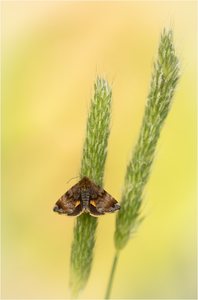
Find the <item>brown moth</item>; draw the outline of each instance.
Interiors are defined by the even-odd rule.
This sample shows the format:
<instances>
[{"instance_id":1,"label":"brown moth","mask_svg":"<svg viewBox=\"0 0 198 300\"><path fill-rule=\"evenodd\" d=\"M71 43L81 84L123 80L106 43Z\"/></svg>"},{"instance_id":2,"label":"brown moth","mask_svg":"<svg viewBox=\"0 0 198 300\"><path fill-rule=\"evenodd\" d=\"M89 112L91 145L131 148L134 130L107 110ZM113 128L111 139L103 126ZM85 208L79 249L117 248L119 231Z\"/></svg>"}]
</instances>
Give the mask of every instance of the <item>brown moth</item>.
<instances>
[{"instance_id":1,"label":"brown moth","mask_svg":"<svg viewBox=\"0 0 198 300\"><path fill-rule=\"evenodd\" d=\"M57 201L53 210L60 214L64 214L70 216L77 216L84 212L96 217L97 216L102 215L106 213L111 213L115 211L120 209L120 206L115 199L102 188L98 186L87 177L83 177L80 181L68 190L65 194L61 196L59 200Z\"/></svg>"}]
</instances>

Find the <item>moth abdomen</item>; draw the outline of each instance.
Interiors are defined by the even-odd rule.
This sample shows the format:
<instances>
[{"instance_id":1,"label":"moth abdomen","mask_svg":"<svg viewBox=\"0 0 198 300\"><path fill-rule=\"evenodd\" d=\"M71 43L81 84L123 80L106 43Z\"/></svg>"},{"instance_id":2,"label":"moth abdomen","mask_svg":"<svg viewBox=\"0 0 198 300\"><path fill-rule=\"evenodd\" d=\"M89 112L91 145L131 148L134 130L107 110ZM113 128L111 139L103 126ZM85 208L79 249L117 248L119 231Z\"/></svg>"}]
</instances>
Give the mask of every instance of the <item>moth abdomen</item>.
<instances>
[{"instance_id":1,"label":"moth abdomen","mask_svg":"<svg viewBox=\"0 0 198 300\"><path fill-rule=\"evenodd\" d=\"M98 186L87 177L83 177L79 182L70 189L57 201L55 206L54 211L60 214L64 214L70 216L77 216L83 213L88 213L91 215L96 217L100 215L104 215L106 213L110 213L120 209L120 207L116 200L103 189L102 187Z\"/></svg>"},{"instance_id":2,"label":"moth abdomen","mask_svg":"<svg viewBox=\"0 0 198 300\"><path fill-rule=\"evenodd\" d=\"M81 191L81 195L82 205L84 209L87 209L89 205L90 194L88 190L86 189L82 189Z\"/></svg>"}]
</instances>

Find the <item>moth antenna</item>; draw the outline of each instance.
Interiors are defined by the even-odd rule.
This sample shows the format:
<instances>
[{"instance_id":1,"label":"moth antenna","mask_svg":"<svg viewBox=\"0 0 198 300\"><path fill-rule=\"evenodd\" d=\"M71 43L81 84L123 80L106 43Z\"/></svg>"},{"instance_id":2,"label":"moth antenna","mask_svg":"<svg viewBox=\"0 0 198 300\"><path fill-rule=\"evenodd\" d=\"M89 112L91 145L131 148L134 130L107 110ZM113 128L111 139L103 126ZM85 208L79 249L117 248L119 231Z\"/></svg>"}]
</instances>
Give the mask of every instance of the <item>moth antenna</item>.
<instances>
[{"instance_id":1,"label":"moth antenna","mask_svg":"<svg viewBox=\"0 0 198 300\"><path fill-rule=\"evenodd\" d=\"M81 176L78 176L74 177L68 180L66 183L67 184L72 180L80 177Z\"/></svg>"}]
</instances>

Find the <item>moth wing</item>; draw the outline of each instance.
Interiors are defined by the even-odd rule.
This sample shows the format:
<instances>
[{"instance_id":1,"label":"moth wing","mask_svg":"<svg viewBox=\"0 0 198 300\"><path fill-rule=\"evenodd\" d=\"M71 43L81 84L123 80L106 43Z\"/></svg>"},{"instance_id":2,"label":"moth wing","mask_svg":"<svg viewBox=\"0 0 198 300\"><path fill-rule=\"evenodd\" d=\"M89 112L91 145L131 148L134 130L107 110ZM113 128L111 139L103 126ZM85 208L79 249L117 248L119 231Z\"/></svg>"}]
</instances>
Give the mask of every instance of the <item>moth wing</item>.
<instances>
[{"instance_id":1,"label":"moth wing","mask_svg":"<svg viewBox=\"0 0 198 300\"><path fill-rule=\"evenodd\" d=\"M96 198L91 198L90 201L89 206L90 214L94 216L102 215L106 213L111 213L115 211L120 209L120 206L116 200L109 194L104 190L100 188L100 191Z\"/></svg>"},{"instance_id":2,"label":"moth wing","mask_svg":"<svg viewBox=\"0 0 198 300\"><path fill-rule=\"evenodd\" d=\"M82 210L80 198L80 189L78 188L78 184L76 184L63 195L57 201L53 210L58 213L61 214L65 214L69 216L76 216L82 213Z\"/></svg>"}]
</instances>

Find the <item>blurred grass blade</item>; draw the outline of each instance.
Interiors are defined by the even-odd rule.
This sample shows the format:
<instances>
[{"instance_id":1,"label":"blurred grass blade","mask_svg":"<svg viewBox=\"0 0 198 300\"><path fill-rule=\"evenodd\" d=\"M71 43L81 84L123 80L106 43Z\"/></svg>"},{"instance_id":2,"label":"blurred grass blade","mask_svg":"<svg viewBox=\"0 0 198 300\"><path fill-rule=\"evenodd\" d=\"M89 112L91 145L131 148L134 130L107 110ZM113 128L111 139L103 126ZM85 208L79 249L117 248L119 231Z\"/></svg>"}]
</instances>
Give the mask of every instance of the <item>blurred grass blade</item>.
<instances>
[{"instance_id":1,"label":"blurred grass blade","mask_svg":"<svg viewBox=\"0 0 198 300\"><path fill-rule=\"evenodd\" d=\"M125 246L129 239L131 233L137 226L141 220L139 216L142 202L142 195L143 189L148 179L155 152L156 147L160 134L162 126L169 111L177 82L178 82L179 74L178 60L175 54L173 43L172 30L168 31L164 30L161 36L161 39L158 51L158 58L155 64L151 82L150 90L138 141L133 152L132 158L128 165L125 180L121 203L122 208L117 215L116 221L115 242L116 249L120 250Z\"/></svg>"},{"instance_id":2,"label":"blurred grass blade","mask_svg":"<svg viewBox=\"0 0 198 300\"><path fill-rule=\"evenodd\" d=\"M132 233L136 230L139 224L142 220L141 214L142 196L143 190L148 180L149 175L154 157L155 151L162 127L169 111L172 101L173 96L179 77L179 70L178 59L175 54L173 43L173 35L171 30L163 30L160 41L157 60L154 65L150 88L142 124L138 140L127 168L121 202L121 210L118 212L116 220L116 226L114 238L116 250L116 254L125 247L130 238ZM105 298L108 299L110 295L110 290ZM111 280L111 275L110 277L109 283Z\"/></svg>"},{"instance_id":3,"label":"blurred grass blade","mask_svg":"<svg viewBox=\"0 0 198 300\"><path fill-rule=\"evenodd\" d=\"M110 123L111 105L112 94L111 89L108 84L104 79L98 78L97 79L94 86L94 96L92 100L87 123L86 136L83 151L83 155L81 165L80 178L87 176L98 185L103 186L103 181L104 169L107 152L107 146L110 129L109 128ZM95 240L95 234L97 226L97 218L93 217L88 214L83 214L78 217L74 229L74 236L71 251L71 264L70 285L72 296L77 297L79 293L86 285L91 270Z\"/></svg>"}]
</instances>

